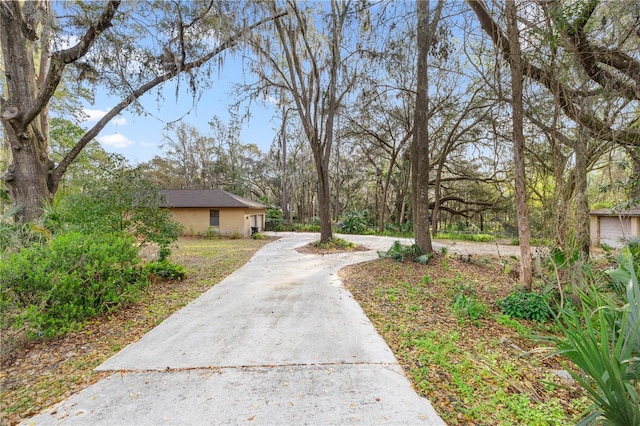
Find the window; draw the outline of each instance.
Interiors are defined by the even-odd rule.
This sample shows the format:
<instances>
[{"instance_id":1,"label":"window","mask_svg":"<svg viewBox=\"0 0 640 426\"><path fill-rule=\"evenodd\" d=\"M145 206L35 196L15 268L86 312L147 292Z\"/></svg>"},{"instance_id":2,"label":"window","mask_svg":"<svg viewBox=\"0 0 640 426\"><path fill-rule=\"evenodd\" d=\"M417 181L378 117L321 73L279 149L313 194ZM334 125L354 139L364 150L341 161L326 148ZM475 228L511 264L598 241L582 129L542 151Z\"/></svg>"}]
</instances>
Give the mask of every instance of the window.
<instances>
[{"instance_id":1,"label":"window","mask_svg":"<svg viewBox=\"0 0 640 426\"><path fill-rule=\"evenodd\" d=\"M219 226L219 210L210 210L210 226Z\"/></svg>"}]
</instances>

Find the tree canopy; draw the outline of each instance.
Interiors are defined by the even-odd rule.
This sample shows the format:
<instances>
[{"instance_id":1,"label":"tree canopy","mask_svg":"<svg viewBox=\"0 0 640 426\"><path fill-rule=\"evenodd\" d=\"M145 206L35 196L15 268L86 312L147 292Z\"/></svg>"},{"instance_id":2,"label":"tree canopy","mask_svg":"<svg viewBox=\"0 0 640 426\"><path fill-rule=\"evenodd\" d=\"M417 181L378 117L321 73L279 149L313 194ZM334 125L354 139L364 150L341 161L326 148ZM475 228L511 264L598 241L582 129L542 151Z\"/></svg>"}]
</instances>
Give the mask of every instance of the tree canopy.
<instances>
[{"instance_id":1,"label":"tree canopy","mask_svg":"<svg viewBox=\"0 0 640 426\"><path fill-rule=\"evenodd\" d=\"M331 223L355 210L380 230L413 228L426 250L428 234L451 228L496 232L518 238L518 211L528 218L532 236L547 239L561 246L589 243L585 228L589 208L637 205L640 193L640 128L638 124L640 71L640 21L637 10L620 2L516 2L508 14L503 2L469 0L465 3L433 3L425 12L422 2L383 3L362 1L302 2L144 1L130 3L117 1L52 3L43 0L31 2L8 1L0 4L0 38L4 68L1 113L7 154L1 160L6 197L20 207L23 221L36 218L62 185L71 192L82 189L81 177L116 159L106 158L94 141L107 122L126 108L143 113L140 96L157 91L166 81L174 80L178 91L200 101L198 94L224 72L225 55L242 50L246 72L255 79L238 88L238 97L277 104L278 116L273 118L278 135L270 151L263 153L249 141L241 141L238 130L244 117L236 114L227 123L212 115L209 129L195 128L185 119L166 129L163 152L138 168L164 188L219 187L282 207L288 218L321 224L323 239L331 236ZM75 127L73 111L100 86L121 101L92 128ZM522 130L517 152L513 136L516 99L520 98L512 70L522 70ZM529 211L515 208L515 194L522 194ZM514 67L516 33L520 47L519 66ZM514 169L514 153L523 163Z\"/></svg>"}]
</instances>

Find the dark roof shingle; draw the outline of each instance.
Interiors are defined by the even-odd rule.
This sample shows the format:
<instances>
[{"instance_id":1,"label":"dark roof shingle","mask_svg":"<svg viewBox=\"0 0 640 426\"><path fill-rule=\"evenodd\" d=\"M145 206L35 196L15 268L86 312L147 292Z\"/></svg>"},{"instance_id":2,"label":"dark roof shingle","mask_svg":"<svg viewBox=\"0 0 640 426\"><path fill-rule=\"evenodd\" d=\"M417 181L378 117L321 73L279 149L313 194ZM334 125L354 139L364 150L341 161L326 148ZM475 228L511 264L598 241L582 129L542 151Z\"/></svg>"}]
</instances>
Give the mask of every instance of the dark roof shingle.
<instances>
[{"instance_id":1,"label":"dark roof shingle","mask_svg":"<svg viewBox=\"0 0 640 426\"><path fill-rule=\"evenodd\" d=\"M239 208L264 209L268 207L261 203L219 189L201 190L193 189L180 189L176 190L163 190L159 191L166 197L166 203L161 204L161 207L218 208Z\"/></svg>"}]
</instances>

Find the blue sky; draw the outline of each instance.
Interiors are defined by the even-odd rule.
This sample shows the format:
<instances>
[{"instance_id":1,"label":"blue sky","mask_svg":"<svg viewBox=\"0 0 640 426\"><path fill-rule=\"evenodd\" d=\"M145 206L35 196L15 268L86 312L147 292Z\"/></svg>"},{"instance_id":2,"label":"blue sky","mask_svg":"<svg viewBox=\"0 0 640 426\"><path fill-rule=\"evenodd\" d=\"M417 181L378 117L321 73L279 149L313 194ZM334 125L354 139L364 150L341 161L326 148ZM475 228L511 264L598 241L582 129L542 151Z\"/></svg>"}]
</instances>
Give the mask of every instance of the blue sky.
<instances>
[{"instance_id":1,"label":"blue sky","mask_svg":"<svg viewBox=\"0 0 640 426\"><path fill-rule=\"evenodd\" d=\"M163 133L166 123L180 119L196 127L203 134L209 134L209 122L216 114L225 124L229 117L229 108L235 101L232 91L234 84L242 83L245 74L242 69L242 62L240 58L227 57L224 66L212 87L204 92L194 107L192 96L182 89L176 102L175 82L166 82L163 90L164 100L157 102L155 93L149 93L140 100L149 115L143 116L127 111L111 121L96 138L107 152L122 154L133 164L147 161L162 153ZM273 107L258 101L253 101L250 108L251 118L244 123L241 135L241 141L246 144L254 143L264 152L268 151L280 124L273 118L276 113ZM95 104L85 104L85 112L89 119L80 124L88 129L122 99L110 98L101 91L97 91L95 98ZM181 87L187 88L183 81Z\"/></svg>"}]
</instances>

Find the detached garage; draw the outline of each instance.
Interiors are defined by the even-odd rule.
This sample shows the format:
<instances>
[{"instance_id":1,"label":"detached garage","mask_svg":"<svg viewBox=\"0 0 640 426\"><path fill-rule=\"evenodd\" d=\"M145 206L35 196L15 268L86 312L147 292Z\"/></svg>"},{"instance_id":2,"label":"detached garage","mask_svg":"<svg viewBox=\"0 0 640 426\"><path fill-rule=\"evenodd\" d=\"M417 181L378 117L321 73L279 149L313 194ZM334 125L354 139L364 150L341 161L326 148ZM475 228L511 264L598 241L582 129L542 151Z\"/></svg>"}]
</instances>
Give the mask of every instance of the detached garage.
<instances>
[{"instance_id":1,"label":"detached garage","mask_svg":"<svg viewBox=\"0 0 640 426\"><path fill-rule=\"evenodd\" d=\"M590 228L591 242L592 246L597 247L604 244L613 247L621 247L624 243L632 238L640 238L640 207L618 211L610 209L601 209L590 212Z\"/></svg>"},{"instance_id":2,"label":"detached garage","mask_svg":"<svg viewBox=\"0 0 640 426\"><path fill-rule=\"evenodd\" d=\"M267 206L263 204L225 191L221 189L205 190L185 190L163 190L159 191L166 197L166 203L161 206L169 209L175 220L183 224L185 235L205 235L212 233L223 235L236 235L247 237L256 232L264 231L266 211Z\"/></svg>"}]
</instances>

